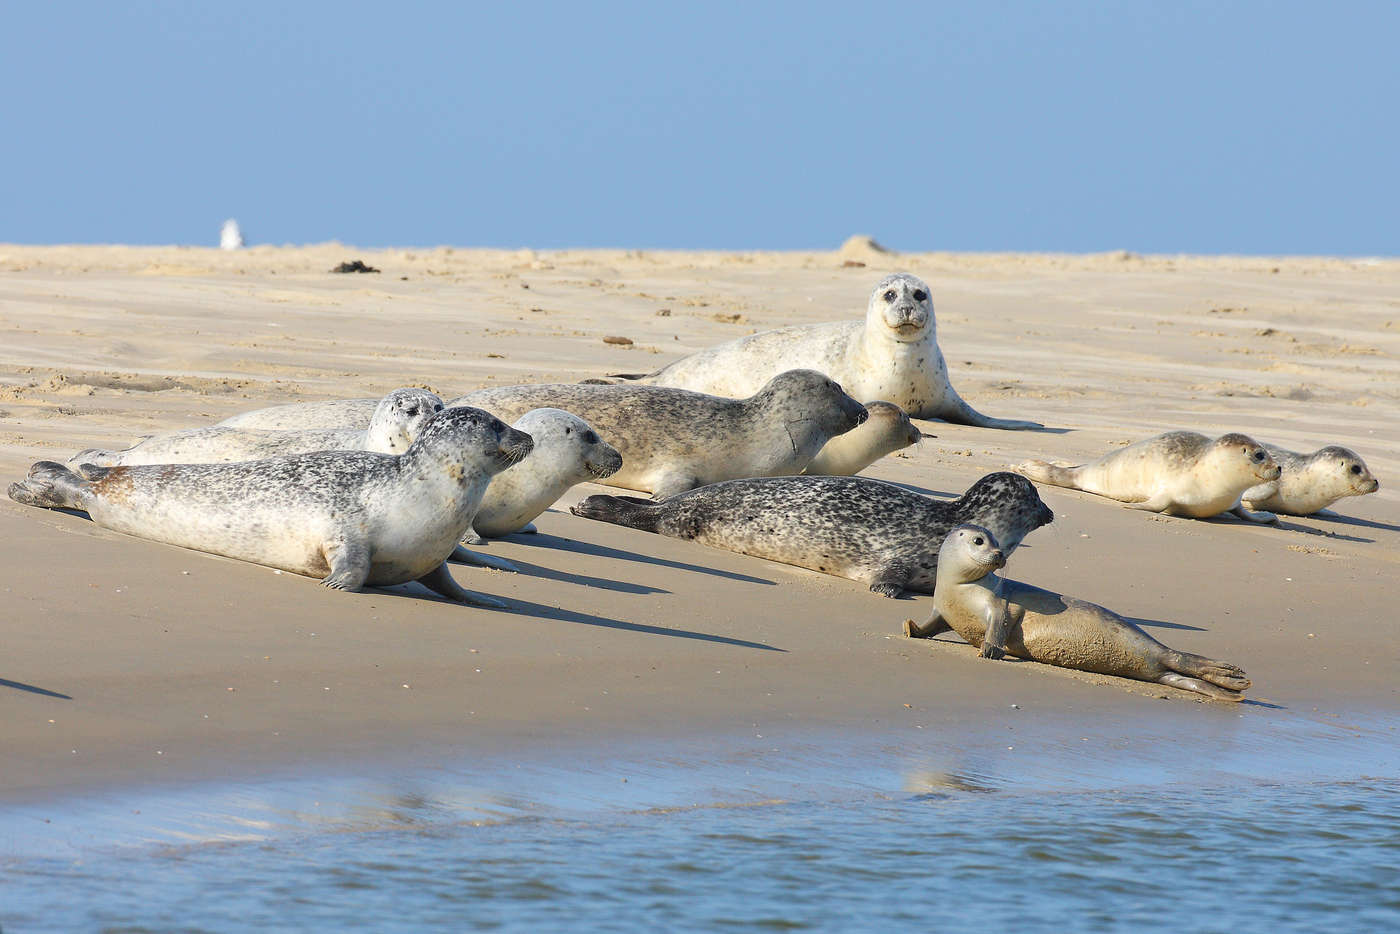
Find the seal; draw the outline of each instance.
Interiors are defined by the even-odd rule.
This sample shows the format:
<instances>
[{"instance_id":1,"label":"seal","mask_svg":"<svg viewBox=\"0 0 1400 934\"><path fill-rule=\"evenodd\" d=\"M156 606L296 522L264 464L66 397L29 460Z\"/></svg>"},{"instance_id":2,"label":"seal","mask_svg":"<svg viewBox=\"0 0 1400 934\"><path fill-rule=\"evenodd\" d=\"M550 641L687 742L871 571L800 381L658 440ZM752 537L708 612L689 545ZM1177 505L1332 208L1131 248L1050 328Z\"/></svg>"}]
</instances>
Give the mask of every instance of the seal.
<instances>
[{"instance_id":1,"label":"seal","mask_svg":"<svg viewBox=\"0 0 1400 934\"><path fill-rule=\"evenodd\" d=\"M809 475L854 475L886 455L918 443L924 436L902 409L892 403L878 400L864 403L869 417L863 424L828 441L802 472Z\"/></svg>"},{"instance_id":2,"label":"seal","mask_svg":"<svg viewBox=\"0 0 1400 934\"><path fill-rule=\"evenodd\" d=\"M217 423L215 427L269 430L293 430L339 428L365 429L380 400L361 398L305 403L294 403L272 406L241 413Z\"/></svg>"},{"instance_id":3,"label":"seal","mask_svg":"<svg viewBox=\"0 0 1400 934\"><path fill-rule=\"evenodd\" d=\"M241 463L99 467L82 464L76 473L55 462L38 461L24 480L8 487L11 499L30 506L84 510L98 525L131 535L320 578L328 588L350 591L416 580L444 597L477 606L504 606L500 602L470 593L454 582L444 563L467 529L491 477L523 459L533 446L530 437L480 410L460 407L433 415L404 455L389 455L359 451L320 452Z\"/></svg>"},{"instance_id":4,"label":"seal","mask_svg":"<svg viewBox=\"0 0 1400 934\"><path fill-rule=\"evenodd\" d=\"M799 366L827 373L860 401L887 400L901 407L913 418L931 418L980 427L1008 429L1042 429L1038 422L992 418L973 409L951 385L945 361L937 342L936 325L930 288L920 279L904 272L883 278L870 293L865 320L794 326L761 332L684 357L644 377L617 374L653 385L683 388L724 396L747 396L779 371Z\"/></svg>"},{"instance_id":5,"label":"seal","mask_svg":"<svg viewBox=\"0 0 1400 934\"><path fill-rule=\"evenodd\" d=\"M535 443L530 457L517 466L492 478L472 525L467 541L475 543L521 531L535 531L532 522L572 486L590 480L601 480L614 474L623 464L623 458L612 446L603 441L587 422L571 413L553 407L530 410L513 423L513 428L529 435Z\"/></svg>"},{"instance_id":6,"label":"seal","mask_svg":"<svg viewBox=\"0 0 1400 934\"><path fill-rule=\"evenodd\" d=\"M1310 454L1303 454L1266 444L1264 448L1282 470L1277 481L1252 487L1244 492L1238 514L1250 510L1262 510L1296 516L1317 514L1336 515L1326 508L1342 498L1369 494L1378 490L1379 484L1361 458L1348 448L1333 445L1322 448Z\"/></svg>"},{"instance_id":7,"label":"seal","mask_svg":"<svg viewBox=\"0 0 1400 934\"><path fill-rule=\"evenodd\" d=\"M417 388L396 389L378 402L367 428L277 430L245 429L218 426L167 433L148 438L125 450L86 449L68 460L70 468L85 463L106 467L175 463L220 463L256 460L271 457L327 450L358 450L400 455L405 452L427 419L444 408L442 400L433 393Z\"/></svg>"},{"instance_id":8,"label":"seal","mask_svg":"<svg viewBox=\"0 0 1400 934\"><path fill-rule=\"evenodd\" d=\"M1213 440L1193 431L1173 431L1140 441L1081 466L1064 466L1033 459L1009 468L1037 482L1089 492L1126 503L1130 508L1196 518L1204 518L1236 510L1246 489L1279 478L1279 469L1262 445L1243 434L1230 433ZM1277 519L1268 513L1240 513L1241 517L1262 523Z\"/></svg>"},{"instance_id":9,"label":"seal","mask_svg":"<svg viewBox=\"0 0 1400 934\"><path fill-rule=\"evenodd\" d=\"M1250 683L1243 670L1232 664L1174 650L1156 641L1136 626L1106 608L998 576L994 571L1005 566L1006 556L991 531L975 525L963 525L951 531L939 550L933 617L922 627L906 621L905 635L922 638L950 629L978 648L983 658L999 659L1005 654L1051 665L1163 684L1220 700L1239 701Z\"/></svg>"},{"instance_id":10,"label":"seal","mask_svg":"<svg viewBox=\"0 0 1400 934\"><path fill-rule=\"evenodd\" d=\"M981 477L957 500L939 501L891 484L862 477L816 476L742 479L709 485L653 503L638 498L607 495L589 496L571 509L574 514L809 569L866 583L876 593L895 598L907 592L934 593L938 546L951 528L972 521L997 530L1013 550L1028 533L1054 520L1029 480L1003 471Z\"/></svg>"},{"instance_id":11,"label":"seal","mask_svg":"<svg viewBox=\"0 0 1400 934\"><path fill-rule=\"evenodd\" d=\"M773 377L756 393L745 399L722 398L688 390L644 385L549 384L496 387L475 391L448 404L477 406L512 421L535 407L557 407L583 418L614 446L624 459L619 471L600 481L611 486L651 493L658 498L733 478L799 474L829 439L850 430L866 419L866 409L826 375L810 370L788 370Z\"/></svg>"}]
</instances>

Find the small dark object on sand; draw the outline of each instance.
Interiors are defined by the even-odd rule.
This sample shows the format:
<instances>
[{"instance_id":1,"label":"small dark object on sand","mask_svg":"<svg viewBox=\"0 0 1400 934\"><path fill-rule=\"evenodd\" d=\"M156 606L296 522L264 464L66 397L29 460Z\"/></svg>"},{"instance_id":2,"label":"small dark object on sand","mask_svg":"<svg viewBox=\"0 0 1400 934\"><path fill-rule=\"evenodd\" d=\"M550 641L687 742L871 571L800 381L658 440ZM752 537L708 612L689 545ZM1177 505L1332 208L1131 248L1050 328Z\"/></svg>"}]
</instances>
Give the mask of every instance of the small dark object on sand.
<instances>
[{"instance_id":1,"label":"small dark object on sand","mask_svg":"<svg viewBox=\"0 0 1400 934\"><path fill-rule=\"evenodd\" d=\"M333 273L380 273L381 270L367 265L357 258L352 262L343 262L329 271Z\"/></svg>"}]
</instances>

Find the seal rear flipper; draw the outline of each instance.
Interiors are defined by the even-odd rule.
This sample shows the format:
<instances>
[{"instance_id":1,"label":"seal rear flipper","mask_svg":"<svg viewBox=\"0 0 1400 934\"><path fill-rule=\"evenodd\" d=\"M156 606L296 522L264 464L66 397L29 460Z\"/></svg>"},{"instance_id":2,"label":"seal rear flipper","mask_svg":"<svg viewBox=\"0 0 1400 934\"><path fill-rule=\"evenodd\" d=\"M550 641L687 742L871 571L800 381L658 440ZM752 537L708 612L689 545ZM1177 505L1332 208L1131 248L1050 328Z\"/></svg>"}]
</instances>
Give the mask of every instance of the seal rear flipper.
<instances>
[{"instance_id":1,"label":"seal rear flipper","mask_svg":"<svg viewBox=\"0 0 1400 934\"><path fill-rule=\"evenodd\" d=\"M609 378L629 380L633 381L647 378L656 374L654 373L633 374L619 373L607 374ZM586 380L582 382L590 382Z\"/></svg>"},{"instance_id":2,"label":"seal rear flipper","mask_svg":"<svg viewBox=\"0 0 1400 934\"><path fill-rule=\"evenodd\" d=\"M452 577L445 562L416 581L439 595L451 600L473 606L497 609L508 609L509 605L496 599L473 593L461 587Z\"/></svg>"},{"instance_id":3,"label":"seal rear flipper","mask_svg":"<svg viewBox=\"0 0 1400 934\"><path fill-rule=\"evenodd\" d=\"M1206 681L1173 672L1169 672L1158 678L1158 682L1173 687L1201 694L1216 700L1238 702L1244 699L1241 692L1217 686Z\"/></svg>"},{"instance_id":4,"label":"seal rear flipper","mask_svg":"<svg viewBox=\"0 0 1400 934\"><path fill-rule=\"evenodd\" d=\"M650 532L656 532L661 518L661 504L635 497L600 494L590 496L573 506L570 511L576 515Z\"/></svg>"},{"instance_id":5,"label":"seal rear flipper","mask_svg":"<svg viewBox=\"0 0 1400 934\"><path fill-rule=\"evenodd\" d=\"M1019 474L1037 482L1065 488L1078 489L1077 475L1078 467L1064 467L1041 460L1030 460L1008 467L1010 471Z\"/></svg>"},{"instance_id":6,"label":"seal rear flipper","mask_svg":"<svg viewBox=\"0 0 1400 934\"><path fill-rule=\"evenodd\" d=\"M64 466L53 461L39 461L32 466L25 480L11 484L8 490L11 499L22 504L45 508L66 508L86 511L85 499L87 481Z\"/></svg>"},{"instance_id":7,"label":"seal rear flipper","mask_svg":"<svg viewBox=\"0 0 1400 934\"><path fill-rule=\"evenodd\" d=\"M449 556L448 560L460 563L513 573L518 573L518 567L505 559L497 558L470 551L459 544Z\"/></svg>"}]
</instances>

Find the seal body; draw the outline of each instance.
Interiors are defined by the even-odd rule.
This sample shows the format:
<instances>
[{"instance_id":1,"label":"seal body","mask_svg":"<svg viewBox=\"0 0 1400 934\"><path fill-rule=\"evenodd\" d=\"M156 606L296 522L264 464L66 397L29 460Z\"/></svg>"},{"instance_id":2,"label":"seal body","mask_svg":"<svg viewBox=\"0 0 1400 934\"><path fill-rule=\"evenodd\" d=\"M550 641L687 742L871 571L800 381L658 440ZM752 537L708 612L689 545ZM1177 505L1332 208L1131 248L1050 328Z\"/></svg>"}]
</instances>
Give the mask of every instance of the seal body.
<instances>
[{"instance_id":1,"label":"seal body","mask_svg":"<svg viewBox=\"0 0 1400 934\"><path fill-rule=\"evenodd\" d=\"M1138 442L1081 466L1061 466L1038 460L1026 461L1010 469L1037 482L1084 491L1124 502L1132 508L1198 518L1210 517L1239 507L1242 494L1251 487L1278 479L1279 469L1262 445L1243 434L1231 433L1212 440L1196 432L1172 431ZM1256 521L1272 521L1275 517L1264 513L1245 516Z\"/></svg>"},{"instance_id":2,"label":"seal body","mask_svg":"<svg viewBox=\"0 0 1400 934\"><path fill-rule=\"evenodd\" d=\"M1013 550L1029 532L1052 521L1053 515L1027 479L1007 472L984 475L957 500L939 501L881 481L858 477L812 476L734 480L706 486L653 503L636 498L601 495L588 497L571 509L576 514L864 582L877 593L896 598L907 591L933 593L938 548L949 529L965 522L978 522L999 530Z\"/></svg>"},{"instance_id":3,"label":"seal body","mask_svg":"<svg viewBox=\"0 0 1400 934\"><path fill-rule=\"evenodd\" d=\"M590 480L602 480L617 472L624 460L612 446L603 441L587 422L572 413L552 408L529 410L511 426L529 435L534 443L531 455L521 464L495 476L491 481L472 524L472 531L480 538L500 537L525 528L572 486Z\"/></svg>"},{"instance_id":4,"label":"seal body","mask_svg":"<svg viewBox=\"0 0 1400 934\"><path fill-rule=\"evenodd\" d=\"M906 635L921 637L949 627L980 650L984 658L999 658L1006 654L1056 666L1164 684L1220 700L1238 701L1251 682L1236 665L1170 649L1107 608L997 576L993 571L1004 566L1007 558L990 530L967 524L950 532L939 551L933 618L924 627L906 625Z\"/></svg>"},{"instance_id":5,"label":"seal body","mask_svg":"<svg viewBox=\"0 0 1400 934\"><path fill-rule=\"evenodd\" d=\"M434 394L421 389L407 388L392 391L376 404L367 429L343 428L306 428L294 430L244 429L218 426L167 433L149 438L123 451L88 449L69 459L69 466L86 463L102 466L127 466L174 463L226 463L329 450L359 450L390 454L404 454L427 419L444 407L442 400Z\"/></svg>"},{"instance_id":6,"label":"seal body","mask_svg":"<svg viewBox=\"0 0 1400 934\"><path fill-rule=\"evenodd\" d=\"M951 385L944 358L938 345L931 291L922 280L910 274L895 274L880 281L870 295L865 320L785 327L755 334L687 356L639 379L652 385L678 387L724 396L747 396L778 372L797 366L827 373L859 401L888 400L916 418L932 418L981 427L1015 429L1042 428L1037 422L992 418L974 410Z\"/></svg>"},{"instance_id":7,"label":"seal body","mask_svg":"<svg viewBox=\"0 0 1400 934\"><path fill-rule=\"evenodd\" d=\"M253 410L236 415L217 423L216 427L270 430L288 430L342 428L364 429L369 422L380 400L364 398L306 403L292 403Z\"/></svg>"},{"instance_id":8,"label":"seal body","mask_svg":"<svg viewBox=\"0 0 1400 934\"><path fill-rule=\"evenodd\" d=\"M902 409L890 402L876 401L864 403L869 417L863 424L828 441L802 472L809 475L854 475L886 455L918 443L923 435Z\"/></svg>"},{"instance_id":9,"label":"seal body","mask_svg":"<svg viewBox=\"0 0 1400 934\"><path fill-rule=\"evenodd\" d=\"M799 474L829 439L854 428L866 418L865 408L826 375L810 370L788 370L770 379L759 391L744 399L723 398L686 390L642 385L551 384L498 387L477 390L448 404L477 406L512 421L533 408L550 407L566 410L586 420L623 456L621 470L599 481L610 485L664 496L732 478Z\"/></svg>"},{"instance_id":10,"label":"seal body","mask_svg":"<svg viewBox=\"0 0 1400 934\"><path fill-rule=\"evenodd\" d=\"M1263 510L1295 516L1304 516L1318 513L1342 498L1373 493L1379 488L1379 484L1358 454L1342 446L1328 446L1309 454L1302 454L1266 444L1265 449L1282 470L1275 482L1252 487L1242 494L1242 505L1250 510Z\"/></svg>"},{"instance_id":11,"label":"seal body","mask_svg":"<svg viewBox=\"0 0 1400 934\"><path fill-rule=\"evenodd\" d=\"M328 588L349 590L418 580L446 597L486 605L500 604L473 597L454 583L443 564L466 530L491 477L529 454L531 439L482 411L464 408L434 414L403 456L363 452L322 452L240 463L97 467L82 464L76 473L54 462L37 462L24 481L10 485L10 498L27 505L85 510L97 524L132 535L321 578Z\"/></svg>"}]
</instances>

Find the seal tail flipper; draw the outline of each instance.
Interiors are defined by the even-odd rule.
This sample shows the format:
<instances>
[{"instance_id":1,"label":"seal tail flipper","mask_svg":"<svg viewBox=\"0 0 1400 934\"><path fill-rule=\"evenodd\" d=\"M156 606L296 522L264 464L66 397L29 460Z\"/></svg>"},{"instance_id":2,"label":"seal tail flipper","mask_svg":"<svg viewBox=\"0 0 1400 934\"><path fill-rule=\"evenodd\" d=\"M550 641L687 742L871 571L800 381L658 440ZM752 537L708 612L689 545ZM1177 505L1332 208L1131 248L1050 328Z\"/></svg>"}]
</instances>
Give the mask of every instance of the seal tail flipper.
<instances>
[{"instance_id":1,"label":"seal tail flipper","mask_svg":"<svg viewBox=\"0 0 1400 934\"><path fill-rule=\"evenodd\" d=\"M1026 477L1033 481L1060 487L1078 489L1077 475L1078 467L1061 466L1041 460L1030 460L1011 466L1008 470Z\"/></svg>"},{"instance_id":2,"label":"seal tail flipper","mask_svg":"<svg viewBox=\"0 0 1400 934\"><path fill-rule=\"evenodd\" d=\"M643 498L612 495L592 495L572 507L571 512L576 515L650 532L656 532L661 516L659 504Z\"/></svg>"},{"instance_id":3,"label":"seal tail flipper","mask_svg":"<svg viewBox=\"0 0 1400 934\"><path fill-rule=\"evenodd\" d=\"M88 480L60 464L50 461L39 461L32 466L25 480L11 484L8 490L11 499L22 504L45 508L62 508L86 510L85 502Z\"/></svg>"}]
</instances>

